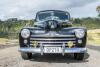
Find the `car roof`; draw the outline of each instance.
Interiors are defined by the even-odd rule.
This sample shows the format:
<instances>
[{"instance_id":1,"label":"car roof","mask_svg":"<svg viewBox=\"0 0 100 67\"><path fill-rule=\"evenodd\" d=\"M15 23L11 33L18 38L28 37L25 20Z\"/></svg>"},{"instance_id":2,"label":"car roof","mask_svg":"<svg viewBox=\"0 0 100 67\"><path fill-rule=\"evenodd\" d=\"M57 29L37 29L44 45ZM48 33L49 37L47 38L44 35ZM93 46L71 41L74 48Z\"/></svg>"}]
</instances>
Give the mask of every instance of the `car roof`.
<instances>
[{"instance_id":1,"label":"car roof","mask_svg":"<svg viewBox=\"0 0 100 67\"><path fill-rule=\"evenodd\" d=\"M53 11L58 12L65 12L69 14L69 12L60 10L45 10L37 12L37 14L43 12Z\"/></svg>"}]
</instances>

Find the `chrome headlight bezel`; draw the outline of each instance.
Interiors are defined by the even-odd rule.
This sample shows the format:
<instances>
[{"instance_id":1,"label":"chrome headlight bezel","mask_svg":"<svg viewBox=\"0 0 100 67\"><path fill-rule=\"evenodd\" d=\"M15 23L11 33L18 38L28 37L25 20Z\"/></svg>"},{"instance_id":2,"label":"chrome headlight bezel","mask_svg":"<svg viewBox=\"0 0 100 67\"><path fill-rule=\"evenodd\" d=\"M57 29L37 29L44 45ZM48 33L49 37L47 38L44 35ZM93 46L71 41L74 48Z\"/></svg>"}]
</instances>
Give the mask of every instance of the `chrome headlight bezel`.
<instances>
[{"instance_id":1,"label":"chrome headlight bezel","mask_svg":"<svg viewBox=\"0 0 100 67\"><path fill-rule=\"evenodd\" d=\"M21 36L24 38L28 38L30 35L30 30L28 29L22 29L21 32Z\"/></svg>"},{"instance_id":2,"label":"chrome headlight bezel","mask_svg":"<svg viewBox=\"0 0 100 67\"><path fill-rule=\"evenodd\" d=\"M75 32L76 37L79 38L83 38L85 35L85 30L83 29L76 29Z\"/></svg>"}]
</instances>

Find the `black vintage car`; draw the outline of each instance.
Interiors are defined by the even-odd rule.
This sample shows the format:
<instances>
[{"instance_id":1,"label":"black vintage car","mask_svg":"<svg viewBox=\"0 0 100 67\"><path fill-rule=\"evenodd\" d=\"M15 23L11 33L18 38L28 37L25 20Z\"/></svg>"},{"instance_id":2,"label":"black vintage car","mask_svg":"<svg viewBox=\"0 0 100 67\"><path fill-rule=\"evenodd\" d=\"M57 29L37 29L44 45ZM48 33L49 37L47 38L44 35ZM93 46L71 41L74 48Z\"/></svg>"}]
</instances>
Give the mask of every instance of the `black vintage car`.
<instances>
[{"instance_id":1,"label":"black vintage car","mask_svg":"<svg viewBox=\"0 0 100 67\"><path fill-rule=\"evenodd\" d=\"M87 30L84 28L72 27L72 22L70 22L70 15L69 13L65 11L55 10L44 10L46 11L41 11L36 14L35 22L33 27L26 27L22 28L19 34L19 42L20 46L19 50L21 53L22 58L24 59L28 59L32 58L33 55L39 53L37 54L41 54L41 55L53 53L54 54L61 54L63 55L67 53L72 53L74 54L74 58L78 60L83 60L84 56L84 54L87 50L85 46L86 46L86 44Z\"/></svg>"}]
</instances>

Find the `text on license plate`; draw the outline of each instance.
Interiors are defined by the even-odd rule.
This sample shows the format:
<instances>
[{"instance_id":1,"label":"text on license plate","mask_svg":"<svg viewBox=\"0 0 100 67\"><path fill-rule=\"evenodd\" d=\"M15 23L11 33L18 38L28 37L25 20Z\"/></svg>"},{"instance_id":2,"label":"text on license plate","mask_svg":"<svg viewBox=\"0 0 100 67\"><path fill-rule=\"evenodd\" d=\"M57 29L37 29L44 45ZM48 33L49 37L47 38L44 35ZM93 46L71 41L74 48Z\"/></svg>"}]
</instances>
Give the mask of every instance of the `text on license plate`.
<instances>
[{"instance_id":1,"label":"text on license plate","mask_svg":"<svg viewBox=\"0 0 100 67\"><path fill-rule=\"evenodd\" d=\"M60 47L44 47L44 53L61 53L62 52L62 48Z\"/></svg>"}]
</instances>

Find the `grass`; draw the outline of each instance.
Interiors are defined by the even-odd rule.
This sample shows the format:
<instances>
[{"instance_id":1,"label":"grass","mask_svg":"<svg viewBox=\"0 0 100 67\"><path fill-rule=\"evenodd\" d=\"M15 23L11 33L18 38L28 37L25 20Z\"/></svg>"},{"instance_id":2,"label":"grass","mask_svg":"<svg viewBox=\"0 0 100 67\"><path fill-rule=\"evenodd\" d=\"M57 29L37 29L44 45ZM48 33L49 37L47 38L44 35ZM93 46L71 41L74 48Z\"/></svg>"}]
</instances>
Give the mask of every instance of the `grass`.
<instances>
[{"instance_id":1,"label":"grass","mask_svg":"<svg viewBox=\"0 0 100 67\"><path fill-rule=\"evenodd\" d=\"M8 40L9 39L4 38L0 38L0 45L5 45Z\"/></svg>"},{"instance_id":2,"label":"grass","mask_svg":"<svg viewBox=\"0 0 100 67\"><path fill-rule=\"evenodd\" d=\"M19 44L18 39L10 39L4 38L0 38L0 45L16 45L17 44L18 45Z\"/></svg>"},{"instance_id":3,"label":"grass","mask_svg":"<svg viewBox=\"0 0 100 67\"><path fill-rule=\"evenodd\" d=\"M92 30L88 30L88 44L99 45L100 47L100 29L96 29Z\"/></svg>"}]
</instances>

